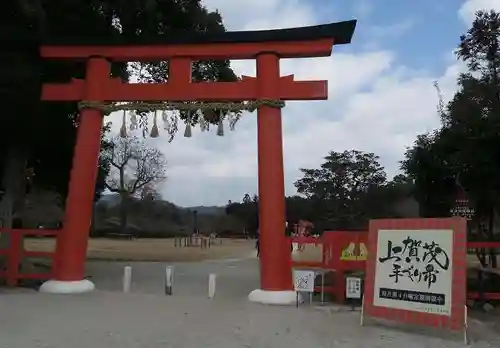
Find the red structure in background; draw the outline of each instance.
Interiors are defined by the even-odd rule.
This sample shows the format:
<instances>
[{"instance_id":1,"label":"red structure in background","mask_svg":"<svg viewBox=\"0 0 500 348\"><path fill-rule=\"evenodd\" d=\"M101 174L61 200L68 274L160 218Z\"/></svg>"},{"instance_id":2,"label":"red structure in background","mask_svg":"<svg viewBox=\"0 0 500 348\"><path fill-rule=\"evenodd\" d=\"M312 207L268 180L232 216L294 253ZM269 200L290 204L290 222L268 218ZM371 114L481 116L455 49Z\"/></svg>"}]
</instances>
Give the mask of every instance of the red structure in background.
<instances>
[{"instance_id":1,"label":"red structure in background","mask_svg":"<svg viewBox=\"0 0 500 348\"><path fill-rule=\"evenodd\" d=\"M362 245L368 246L368 231L325 231L320 238L310 237L292 237L291 241L302 245L321 246L322 250L322 255L321 260L313 261L292 261L292 268L301 269L316 269L325 272L333 272L334 283L325 285L324 287L316 286L315 291L320 292L321 290L334 295L337 302L345 302L345 277L346 273L359 272L365 271L368 254L363 255ZM467 299L486 300L500 300L500 292L482 291L467 291ZM474 249L500 249L500 242L496 241L471 241L467 243L467 248ZM350 245L355 245L354 254L351 259L343 257L343 253ZM485 270L478 269L478 272ZM488 273L492 273L490 268ZM494 272L498 275L500 272Z\"/></svg>"},{"instance_id":2,"label":"red structure in background","mask_svg":"<svg viewBox=\"0 0 500 348\"><path fill-rule=\"evenodd\" d=\"M0 229L1 233L10 233L10 245L9 249L0 249L0 256L6 256L7 263L5 271L0 271L0 279L5 278L7 286L17 286L20 279L33 279L40 280L49 279L54 276L54 269L53 269L46 273L21 273L19 269L23 258L39 258L48 259L54 261L55 253L50 251L35 251L25 250L23 245L23 239L26 237L54 237L59 234L57 230L29 229L12 229L10 230L2 228Z\"/></svg>"},{"instance_id":3,"label":"red structure in background","mask_svg":"<svg viewBox=\"0 0 500 348\"><path fill-rule=\"evenodd\" d=\"M315 261L296 261L292 262L292 268L316 269L326 271L333 271L334 284L325 285L322 289L321 285L316 287L316 291L323 291L334 294L337 301L343 302L345 297L345 274L348 272L364 272L366 265L366 254L363 249L363 245L366 246L368 238L368 231L325 231L320 238L310 237L300 237L292 238L292 242L299 243L304 246L308 244L322 247L322 256L321 260ZM352 255L347 260L343 255L345 250L352 246L354 246Z\"/></svg>"},{"instance_id":4,"label":"red structure in background","mask_svg":"<svg viewBox=\"0 0 500 348\"><path fill-rule=\"evenodd\" d=\"M306 220L298 220L298 222L297 223L292 225L292 232L291 236L295 238L306 237L310 236L312 231L315 225L311 222ZM305 246L304 244L298 243L297 244L297 250L302 251ZM292 251L294 250L292 246Z\"/></svg>"},{"instance_id":5,"label":"red structure in background","mask_svg":"<svg viewBox=\"0 0 500 348\"><path fill-rule=\"evenodd\" d=\"M325 57L331 55L332 45L350 43L357 21L348 21L333 24L280 30L220 33L216 35L197 34L191 37L177 37L154 43L121 43L111 42L82 44L54 42L41 47L41 56L46 59L54 59L74 61L86 61L87 69L85 80L76 79L64 84L44 84L42 92L42 101L83 101L97 104L128 101L210 101L233 102L260 100L327 100L327 81L295 81L293 75L281 77L279 62L281 58ZM265 105L258 108L258 152L259 204L261 240L261 289L254 292L250 299L258 302L271 303L293 303L295 299L290 268L290 253L285 234L285 213L281 109ZM54 279L43 284L40 290L53 293L80 292L92 290L93 284L83 279L93 196L97 170L103 114L99 107L88 107L81 110L63 228L58 238L54 274ZM197 60L223 60L228 59L256 59L257 77L244 77L238 82L193 82L191 77L192 61ZM151 61L169 61L169 76L167 83L155 84L128 84L110 76L110 62Z\"/></svg>"}]
</instances>

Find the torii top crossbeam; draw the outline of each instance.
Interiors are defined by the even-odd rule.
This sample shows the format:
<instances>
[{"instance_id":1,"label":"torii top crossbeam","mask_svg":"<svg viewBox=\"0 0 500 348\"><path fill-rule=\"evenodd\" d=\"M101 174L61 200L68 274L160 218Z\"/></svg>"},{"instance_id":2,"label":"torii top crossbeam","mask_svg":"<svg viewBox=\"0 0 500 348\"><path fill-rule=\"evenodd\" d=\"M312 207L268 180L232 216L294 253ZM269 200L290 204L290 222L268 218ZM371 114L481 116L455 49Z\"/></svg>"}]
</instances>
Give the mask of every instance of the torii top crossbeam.
<instances>
[{"instance_id":1,"label":"torii top crossbeam","mask_svg":"<svg viewBox=\"0 0 500 348\"><path fill-rule=\"evenodd\" d=\"M127 84L118 79L103 79L99 100L104 101L132 101L136 100L149 101L161 100L210 101L222 100L227 101L256 100L259 96L257 90L259 86L257 79L246 77L236 82L213 82L191 83L191 64L193 60L212 59L255 59L257 55L264 53L272 53L279 58L298 58L330 56L333 44L345 44L350 42L355 28L356 20L343 22L299 28L257 31L226 32L215 34L194 34L183 36L170 37L152 42L134 41L125 42L120 38L96 40L95 38L79 39L77 43L70 40L54 40L46 42L41 48L41 57L48 59L78 60L93 57L103 57L113 61L148 61L169 59L169 78L167 83L155 84ZM279 78L279 100L321 100L327 98L327 81L294 81L293 75ZM42 101L79 101L85 99L85 81L76 79L66 84L45 84L42 91Z\"/></svg>"},{"instance_id":2,"label":"torii top crossbeam","mask_svg":"<svg viewBox=\"0 0 500 348\"><path fill-rule=\"evenodd\" d=\"M184 35L167 36L147 41L142 38L125 39L121 37L96 39L92 38L67 39L47 40L43 43L41 50L41 57L52 59L69 59L73 60L95 56L104 56L117 61L129 61L162 60L174 57L189 57L195 59L252 59L258 54L264 52L272 52L278 54L280 58L303 58L329 56L333 45L350 44L356 25L356 20L347 21L321 25L286 29L225 32L212 34L208 33L192 33Z\"/></svg>"}]
</instances>

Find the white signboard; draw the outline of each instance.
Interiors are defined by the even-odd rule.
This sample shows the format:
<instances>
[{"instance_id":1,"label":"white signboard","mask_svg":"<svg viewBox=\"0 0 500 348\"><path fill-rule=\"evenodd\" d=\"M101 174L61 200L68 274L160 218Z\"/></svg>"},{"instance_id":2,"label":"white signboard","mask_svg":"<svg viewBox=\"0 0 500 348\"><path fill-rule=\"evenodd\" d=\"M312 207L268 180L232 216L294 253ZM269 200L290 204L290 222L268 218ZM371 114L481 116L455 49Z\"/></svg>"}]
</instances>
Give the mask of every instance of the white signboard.
<instances>
[{"instance_id":1,"label":"white signboard","mask_svg":"<svg viewBox=\"0 0 500 348\"><path fill-rule=\"evenodd\" d=\"M361 299L361 278L355 277L347 277L346 280L346 298L355 299Z\"/></svg>"},{"instance_id":2,"label":"white signboard","mask_svg":"<svg viewBox=\"0 0 500 348\"><path fill-rule=\"evenodd\" d=\"M294 270L294 287L295 291L302 292L314 292L315 271L307 270Z\"/></svg>"},{"instance_id":3,"label":"white signboard","mask_svg":"<svg viewBox=\"0 0 500 348\"><path fill-rule=\"evenodd\" d=\"M453 245L453 230L378 230L378 236L374 288L374 305L397 309L445 315L451 316L452 293Z\"/></svg>"}]
</instances>

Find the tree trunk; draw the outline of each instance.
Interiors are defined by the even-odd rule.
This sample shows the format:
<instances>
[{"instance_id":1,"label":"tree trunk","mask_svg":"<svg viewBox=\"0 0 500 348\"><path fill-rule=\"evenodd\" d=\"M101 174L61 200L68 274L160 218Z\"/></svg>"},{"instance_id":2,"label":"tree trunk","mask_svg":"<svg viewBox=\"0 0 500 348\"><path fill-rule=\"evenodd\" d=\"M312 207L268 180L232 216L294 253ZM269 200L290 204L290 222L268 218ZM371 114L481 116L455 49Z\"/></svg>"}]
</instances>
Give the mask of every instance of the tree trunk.
<instances>
[{"instance_id":1,"label":"tree trunk","mask_svg":"<svg viewBox=\"0 0 500 348\"><path fill-rule=\"evenodd\" d=\"M489 238L492 242L494 239L494 230L495 214L495 210L493 207L490 212L489 220L488 225L488 232ZM495 268L497 267L497 263L496 250L492 248L490 248L489 253L489 262L491 267Z\"/></svg>"},{"instance_id":2,"label":"tree trunk","mask_svg":"<svg viewBox=\"0 0 500 348\"><path fill-rule=\"evenodd\" d=\"M127 233L127 224L128 212L129 198L128 194L124 193L121 193L120 196L121 196L120 209L120 233Z\"/></svg>"},{"instance_id":3,"label":"tree trunk","mask_svg":"<svg viewBox=\"0 0 500 348\"><path fill-rule=\"evenodd\" d=\"M10 230L13 226L13 221L16 214L24 207L25 187L25 170L27 159L27 154L26 149L12 144L8 149L6 162L4 167L3 182L5 191L4 196L0 204L0 226ZM0 233L0 249L6 249L10 248L10 233ZM5 256L0 259L0 266L5 269L7 260ZM22 262L22 269L29 269L28 262ZM20 248L24 248L23 243L21 243Z\"/></svg>"}]
</instances>

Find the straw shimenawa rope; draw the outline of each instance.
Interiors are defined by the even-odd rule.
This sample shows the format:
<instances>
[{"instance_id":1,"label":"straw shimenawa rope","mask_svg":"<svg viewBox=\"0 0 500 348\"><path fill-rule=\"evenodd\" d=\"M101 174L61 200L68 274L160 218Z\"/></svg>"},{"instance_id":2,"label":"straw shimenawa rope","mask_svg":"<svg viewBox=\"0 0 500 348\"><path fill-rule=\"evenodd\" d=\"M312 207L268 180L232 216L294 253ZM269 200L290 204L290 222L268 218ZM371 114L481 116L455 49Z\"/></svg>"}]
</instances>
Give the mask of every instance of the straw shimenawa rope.
<instances>
[{"instance_id":1,"label":"straw shimenawa rope","mask_svg":"<svg viewBox=\"0 0 500 348\"><path fill-rule=\"evenodd\" d=\"M100 110L107 114L118 111L123 111L122 121L122 125L120 129L120 136L127 137L126 124L126 112L129 111L131 124L129 129L133 130L138 128L137 112L154 112L153 125L150 136L154 138L159 137L159 131L157 123L157 111L162 110L162 119L167 130L171 133L177 130L176 125L170 128L170 124L177 123L169 120L166 111L187 111L186 128L184 134L185 137L191 137L192 133L191 129L192 117L192 112L205 111L214 113L214 117L217 117L214 110L220 110L217 123L217 136L224 136L223 121L226 113L231 114L238 114L229 120L230 128L232 131L236 123L239 119L239 115L243 111L252 112L262 106L266 106L276 108L282 108L286 105L282 100L263 99L244 102L163 102L157 103L139 102L111 103L87 101L81 101L79 104L79 109L91 108ZM207 130L210 122L204 117L200 116L198 122L203 132Z\"/></svg>"}]
</instances>

